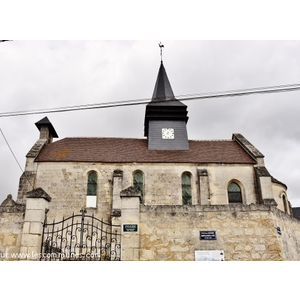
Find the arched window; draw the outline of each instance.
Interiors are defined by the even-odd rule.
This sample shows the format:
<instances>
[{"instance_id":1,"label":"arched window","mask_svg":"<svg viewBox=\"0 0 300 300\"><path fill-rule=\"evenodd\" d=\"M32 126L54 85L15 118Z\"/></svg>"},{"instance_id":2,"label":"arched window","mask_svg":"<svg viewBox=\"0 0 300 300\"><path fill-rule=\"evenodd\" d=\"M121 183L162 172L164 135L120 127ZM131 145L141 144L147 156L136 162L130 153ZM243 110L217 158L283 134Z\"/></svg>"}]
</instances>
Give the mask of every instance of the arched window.
<instances>
[{"instance_id":1,"label":"arched window","mask_svg":"<svg viewBox=\"0 0 300 300\"><path fill-rule=\"evenodd\" d=\"M94 171L93 171L88 174L87 192L87 195L90 196L96 196L97 194L97 173Z\"/></svg>"},{"instance_id":2,"label":"arched window","mask_svg":"<svg viewBox=\"0 0 300 300\"><path fill-rule=\"evenodd\" d=\"M181 178L182 188L182 201L183 205L192 205L192 197L191 180L191 174L189 173L183 173Z\"/></svg>"},{"instance_id":3,"label":"arched window","mask_svg":"<svg viewBox=\"0 0 300 300\"><path fill-rule=\"evenodd\" d=\"M135 188L141 192L141 201L143 200L144 188L143 172L141 171L135 171L133 175L133 184Z\"/></svg>"},{"instance_id":4,"label":"arched window","mask_svg":"<svg viewBox=\"0 0 300 300\"><path fill-rule=\"evenodd\" d=\"M229 203L242 203L242 197L241 190L240 186L236 183L235 182L231 182L228 187L228 197Z\"/></svg>"}]
</instances>

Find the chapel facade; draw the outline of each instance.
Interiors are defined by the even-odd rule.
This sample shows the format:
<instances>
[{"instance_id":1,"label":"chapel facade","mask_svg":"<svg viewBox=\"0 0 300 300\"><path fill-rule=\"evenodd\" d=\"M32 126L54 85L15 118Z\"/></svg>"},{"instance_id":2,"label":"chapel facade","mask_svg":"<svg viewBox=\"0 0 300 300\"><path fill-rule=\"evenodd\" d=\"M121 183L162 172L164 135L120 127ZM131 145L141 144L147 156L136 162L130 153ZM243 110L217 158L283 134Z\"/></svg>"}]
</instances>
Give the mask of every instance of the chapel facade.
<instances>
[{"instance_id":1,"label":"chapel facade","mask_svg":"<svg viewBox=\"0 0 300 300\"><path fill-rule=\"evenodd\" d=\"M74 213L84 210L87 214L92 214L105 223L120 227L121 242L119 258L123 260L300 260L300 221L293 218L286 185L273 177L266 168L264 161L264 155L240 133L233 133L229 140L189 140L187 131L188 113L187 106L175 97L164 66L161 60L152 100L146 105L144 124L144 138L114 138L88 137L76 138L68 137L54 141L59 136L47 116L35 124L40 132L39 138L28 153L25 171L20 179L17 204L26 206L28 199L33 197L32 190L41 189L46 193L47 197L39 195L45 199L49 196L47 207L44 212L47 220L65 220ZM55 247L60 250L59 243L55 243Z\"/></svg>"},{"instance_id":2,"label":"chapel facade","mask_svg":"<svg viewBox=\"0 0 300 300\"><path fill-rule=\"evenodd\" d=\"M161 62L151 102L146 105L144 128L145 138L138 139L128 138L66 138L53 142L58 136L47 116L35 124L41 133L39 138L27 155L26 170L21 178L18 196L18 203L26 203L26 194L32 186L42 187L51 195L55 208L63 213L65 209L60 210L71 200L74 205L66 205L72 210L84 206L96 209L97 213L110 215L114 195L113 184L114 173L122 174L121 190L134 185L141 193L141 203L145 205L220 205L243 204L243 205L273 203L281 210L290 215L292 211L287 194L287 186L272 176L268 171L264 162L264 155L241 134L235 132L229 140L188 140L187 128L188 116L187 106L175 98L162 61ZM49 213L56 217L57 212Z\"/></svg>"}]
</instances>

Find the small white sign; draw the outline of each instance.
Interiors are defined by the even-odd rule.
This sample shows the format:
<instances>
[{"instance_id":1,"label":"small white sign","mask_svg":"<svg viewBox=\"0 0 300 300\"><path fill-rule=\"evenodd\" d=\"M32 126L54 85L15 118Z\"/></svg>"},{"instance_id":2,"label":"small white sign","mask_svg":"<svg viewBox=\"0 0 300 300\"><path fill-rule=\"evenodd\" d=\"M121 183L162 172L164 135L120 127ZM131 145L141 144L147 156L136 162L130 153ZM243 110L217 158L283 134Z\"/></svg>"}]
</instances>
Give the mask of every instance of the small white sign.
<instances>
[{"instance_id":1,"label":"small white sign","mask_svg":"<svg viewBox=\"0 0 300 300\"><path fill-rule=\"evenodd\" d=\"M196 250L195 253L195 261L225 261L224 252L224 250Z\"/></svg>"},{"instance_id":2,"label":"small white sign","mask_svg":"<svg viewBox=\"0 0 300 300\"><path fill-rule=\"evenodd\" d=\"M88 196L90 195L86 196L86 207L89 208L97 208L97 196Z\"/></svg>"}]
</instances>

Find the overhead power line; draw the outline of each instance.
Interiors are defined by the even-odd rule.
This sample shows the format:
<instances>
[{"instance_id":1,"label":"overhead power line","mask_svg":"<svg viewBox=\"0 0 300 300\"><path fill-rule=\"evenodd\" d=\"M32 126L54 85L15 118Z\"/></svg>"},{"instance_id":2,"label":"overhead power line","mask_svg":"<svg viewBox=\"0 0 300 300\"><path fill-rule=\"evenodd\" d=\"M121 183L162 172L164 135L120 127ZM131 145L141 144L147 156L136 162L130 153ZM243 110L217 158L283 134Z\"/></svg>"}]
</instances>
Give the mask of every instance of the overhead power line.
<instances>
[{"instance_id":1,"label":"overhead power line","mask_svg":"<svg viewBox=\"0 0 300 300\"><path fill-rule=\"evenodd\" d=\"M20 164L13 151L6 138L1 128L0 127L0 131L6 143L6 144L8 147L15 160L22 172L23 172L23 170Z\"/></svg>"},{"instance_id":2,"label":"overhead power line","mask_svg":"<svg viewBox=\"0 0 300 300\"><path fill-rule=\"evenodd\" d=\"M4 134L1 128L0 127L0 131L4 139L6 144L10 151L14 159L18 165L20 169L23 173L25 177L24 177L27 182L29 183L33 190L34 188L34 187L32 183L27 176L27 175L26 171L25 174L16 156Z\"/></svg>"},{"instance_id":3,"label":"overhead power line","mask_svg":"<svg viewBox=\"0 0 300 300\"><path fill-rule=\"evenodd\" d=\"M44 114L75 111L107 108L140 105L149 103L152 99L149 98L145 99L126 100L101 103L62 107L45 109L29 110L6 112L0 113L0 118L7 117L22 116L27 115ZM278 93L283 92L288 92L300 90L300 84L289 84L285 85L247 89L235 90L221 92L210 93L196 94L184 95L176 96L177 99L181 101L202 100L216 98L232 97L241 96L246 96L256 94Z\"/></svg>"}]
</instances>

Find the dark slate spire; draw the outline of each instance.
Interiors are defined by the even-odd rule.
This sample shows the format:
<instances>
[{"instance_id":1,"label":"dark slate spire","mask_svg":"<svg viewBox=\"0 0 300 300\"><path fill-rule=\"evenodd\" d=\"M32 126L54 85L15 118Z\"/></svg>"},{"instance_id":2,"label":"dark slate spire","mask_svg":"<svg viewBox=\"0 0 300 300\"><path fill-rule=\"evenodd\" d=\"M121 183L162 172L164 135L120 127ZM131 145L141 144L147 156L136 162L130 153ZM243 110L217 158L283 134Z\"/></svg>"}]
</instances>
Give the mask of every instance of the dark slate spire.
<instances>
[{"instance_id":1,"label":"dark slate spire","mask_svg":"<svg viewBox=\"0 0 300 300\"><path fill-rule=\"evenodd\" d=\"M162 61L161 62L161 63L158 74L153 94L152 99L153 102L158 101L164 101L175 100L175 97L168 78Z\"/></svg>"}]
</instances>

